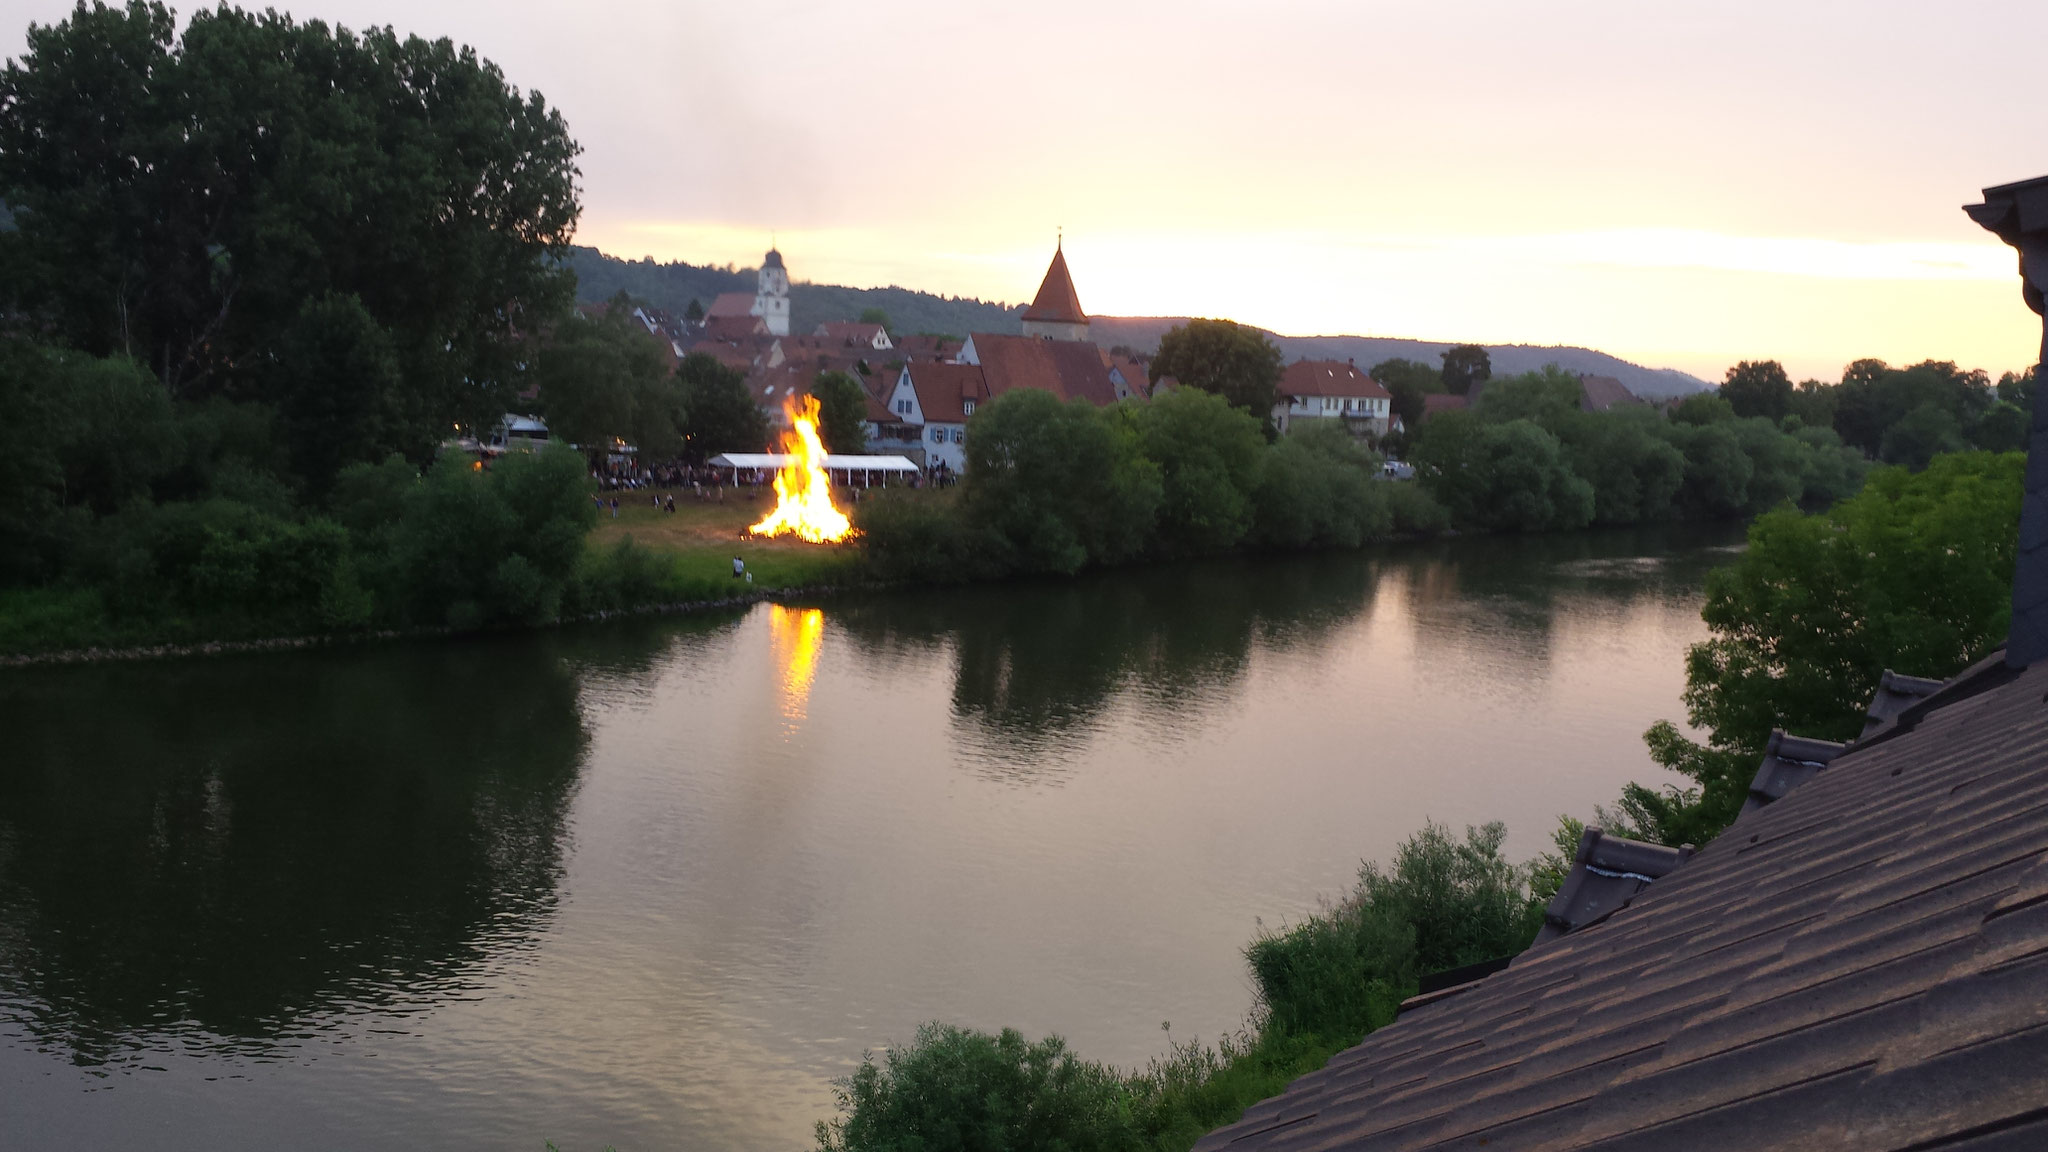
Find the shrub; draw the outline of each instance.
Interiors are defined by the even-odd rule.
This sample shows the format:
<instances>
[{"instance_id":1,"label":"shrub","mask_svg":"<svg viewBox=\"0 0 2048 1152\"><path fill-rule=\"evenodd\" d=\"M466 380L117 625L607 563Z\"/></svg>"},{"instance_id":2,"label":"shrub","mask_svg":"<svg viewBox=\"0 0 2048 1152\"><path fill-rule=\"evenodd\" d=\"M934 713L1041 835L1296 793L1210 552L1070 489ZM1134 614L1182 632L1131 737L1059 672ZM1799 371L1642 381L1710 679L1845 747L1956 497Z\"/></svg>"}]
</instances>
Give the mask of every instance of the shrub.
<instances>
[{"instance_id":1,"label":"shrub","mask_svg":"<svg viewBox=\"0 0 2048 1152\"><path fill-rule=\"evenodd\" d=\"M1521 531L1579 528L1591 522L1596 508L1593 487L1570 470L1557 437L1526 418L1491 424L1468 412L1451 412L1435 417L1425 427L1413 454L1420 480L1451 513L1455 524L1488 530Z\"/></svg>"},{"instance_id":2,"label":"shrub","mask_svg":"<svg viewBox=\"0 0 2048 1152\"><path fill-rule=\"evenodd\" d=\"M1013 566L1007 540L967 520L957 492L890 489L871 494L853 508L853 518L861 533L862 550L876 576L884 580L917 583L946 583L1001 577Z\"/></svg>"},{"instance_id":3,"label":"shrub","mask_svg":"<svg viewBox=\"0 0 2048 1152\"><path fill-rule=\"evenodd\" d=\"M1049 392L1019 388L983 405L969 423L964 507L970 522L993 531L1013 553L1022 570L1071 573L1088 564L1117 564L1137 558L1151 540L1163 489L1159 466L1140 454L1135 429L1081 400L1063 403Z\"/></svg>"},{"instance_id":4,"label":"shrub","mask_svg":"<svg viewBox=\"0 0 2048 1152\"><path fill-rule=\"evenodd\" d=\"M1252 497L1254 516L1252 539L1268 549L1299 549L1315 547L1356 547L1369 539L1384 538L1393 527L1384 485L1374 480L1380 462L1339 427L1306 428L1282 438L1265 453Z\"/></svg>"},{"instance_id":5,"label":"shrub","mask_svg":"<svg viewBox=\"0 0 2048 1152\"><path fill-rule=\"evenodd\" d=\"M1156 550L1166 556L1199 555L1225 551L1235 546L1253 524L1251 493L1266 444L1260 420L1234 407L1222 396L1189 388L1172 390L1146 403L1127 402L1120 411L1136 427L1138 449L1162 471L1162 493L1155 539Z\"/></svg>"},{"instance_id":6,"label":"shrub","mask_svg":"<svg viewBox=\"0 0 2048 1152\"><path fill-rule=\"evenodd\" d=\"M870 1056L837 1089L841 1118L816 1125L820 1152L983 1152L987 1150L1059 1150L1063 1152L1105 1152L1136 1147L1137 1135L1121 1078L1103 1066L1077 1059L1057 1036L1031 1043L1011 1028L996 1036L939 1024L921 1025L912 1044L890 1050L880 1065Z\"/></svg>"},{"instance_id":7,"label":"shrub","mask_svg":"<svg viewBox=\"0 0 2048 1152\"><path fill-rule=\"evenodd\" d=\"M1289 1033L1321 1035L1349 1042L1392 1019L1393 1010L1423 974L1518 953L1530 942L1540 924L1541 909L1530 893L1528 868L1510 863L1501 853L1506 828L1498 822L1467 830L1462 843L1445 827L1431 822L1401 845L1390 870L1366 863L1350 899L1282 933L1262 935L1246 950L1267 1026Z\"/></svg>"}]
</instances>

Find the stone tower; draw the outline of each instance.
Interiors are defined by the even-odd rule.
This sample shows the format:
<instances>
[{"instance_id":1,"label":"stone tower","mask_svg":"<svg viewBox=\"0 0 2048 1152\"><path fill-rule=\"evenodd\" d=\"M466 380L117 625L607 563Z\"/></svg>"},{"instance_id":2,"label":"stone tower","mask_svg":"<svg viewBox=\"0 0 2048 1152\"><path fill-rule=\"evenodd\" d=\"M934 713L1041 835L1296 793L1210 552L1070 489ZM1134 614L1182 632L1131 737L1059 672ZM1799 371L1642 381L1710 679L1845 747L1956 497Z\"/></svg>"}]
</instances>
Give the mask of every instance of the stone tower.
<instances>
[{"instance_id":1,"label":"stone tower","mask_svg":"<svg viewBox=\"0 0 2048 1152\"><path fill-rule=\"evenodd\" d=\"M1063 254L1063 245L1056 245L1055 255L1033 302L1021 316L1023 335L1063 341L1087 341L1089 333L1089 322L1079 303Z\"/></svg>"},{"instance_id":2,"label":"stone tower","mask_svg":"<svg viewBox=\"0 0 2048 1152\"><path fill-rule=\"evenodd\" d=\"M757 294L751 314L762 319L770 333L775 336L787 336L790 332L790 306L788 278L782 257L778 250L771 248L766 254L759 272Z\"/></svg>"}]
</instances>

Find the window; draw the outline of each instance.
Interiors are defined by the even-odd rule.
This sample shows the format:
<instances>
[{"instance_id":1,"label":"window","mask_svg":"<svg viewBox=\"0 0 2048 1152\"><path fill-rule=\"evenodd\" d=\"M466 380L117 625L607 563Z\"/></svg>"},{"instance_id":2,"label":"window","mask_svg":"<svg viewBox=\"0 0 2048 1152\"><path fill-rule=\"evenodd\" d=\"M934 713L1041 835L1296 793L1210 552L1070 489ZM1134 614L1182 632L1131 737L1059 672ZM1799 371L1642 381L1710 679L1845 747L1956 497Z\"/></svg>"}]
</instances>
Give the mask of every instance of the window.
<instances>
[{"instance_id":1,"label":"window","mask_svg":"<svg viewBox=\"0 0 2048 1152\"><path fill-rule=\"evenodd\" d=\"M1326 412L1335 412L1340 410L1341 402L1340 398L1330 397L1325 397L1323 401L1323 410Z\"/></svg>"},{"instance_id":2,"label":"window","mask_svg":"<svg viewBox=\"0 0 2048 1152\"><path fill-rule=\"evenodd\" d=\"M903 398L896 401L896 411L900 414L907 415L911 413L912 409L912 401L907 398Z\"/></svg>"},{"instance_id":3,"label":"window","mask_svg":"<svg viewBox=\"0 0 2048 1152\"><path fill-rule=\"evenodd\" d=\"M963 414L969 416L974 414L976 407L976 402L972 399L963 401Z\"/></svg>"},{"instance_id":4,"label":"window","mask_svg":"<svg viewBox=\"0 0 2048 1152\"><path fill-rule=\"evenodd\" d=\"M964 429L955 428L952 433L952 439L955 444L960 444L964 443Z\"/></svg>"},{"instance_id":5,"label":"window","mask_svg":"<svg viewBox=\"0 0 2048 1152\"><path fill-rule=\"evenodd\" d=\"M931 431L932 440L936 443L944 443L946 436L945 429L934 427Z\"/></svg>"}]
</instances>

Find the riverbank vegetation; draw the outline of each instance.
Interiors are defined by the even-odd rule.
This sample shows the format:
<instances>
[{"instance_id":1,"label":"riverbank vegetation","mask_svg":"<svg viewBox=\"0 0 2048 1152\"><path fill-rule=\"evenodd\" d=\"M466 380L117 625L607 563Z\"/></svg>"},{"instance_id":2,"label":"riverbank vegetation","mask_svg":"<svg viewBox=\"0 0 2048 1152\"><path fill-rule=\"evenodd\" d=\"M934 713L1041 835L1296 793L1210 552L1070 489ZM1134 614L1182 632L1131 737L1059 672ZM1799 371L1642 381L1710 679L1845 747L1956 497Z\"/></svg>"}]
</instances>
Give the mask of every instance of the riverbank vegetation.
<instances>
[{"instance_id":1,"label":"riverbank vegetation","mask_svg":"<svg viewBox=\"0 0 2048 1152\"><path fill-rule=\"evenodd\" d=\"M1366 864L1352 893L1298 923L1260 936L1245 950L1259 1006L1242 1031L1213 1043L1182 1041L1142 1069L1126 1071L1081 1058L1054 1036L1032 1042L1012 1029L993 1034L933 1023L878 1059L871 1055L838 1088L839 1116L817 1126L819 1152L880 1152L914 1148L935 1152L989 1148L1180 1152L1200 1137L1392 1020L1401 1000L1414 993L1421 974L1515 953L1532 940L1559 866L1550 856L1517 866L1504 856L1502 825L1467 829L1463 839L1433 823L1401 845L1388 869Z\"/></svg>"},{"instance_id":2,"label":"riverbank vegetation","mask_svg":"<svg viewBox=\"0 0 2048 1152\"><path fill-rule=\"evenodd\" d=\"M1898 466L1876 470L1860 493L1819 514L1776 509L1751 524L1744 554L1710 576L1702 615L1712 634L1687 654L1687 719L1705 738L1696 741L1665 721L1645 734L1653 759L1692 781L1686 787L1631 785L1600 823L1624 835L1669 844L1704 844L1736 817L1772 729L1829 740L1853 740L1884 670L1944 680L2003 644L2008 627L2025 464L2024 452L1937 455L1921 473Z\"/></svg>"}]
</instances>

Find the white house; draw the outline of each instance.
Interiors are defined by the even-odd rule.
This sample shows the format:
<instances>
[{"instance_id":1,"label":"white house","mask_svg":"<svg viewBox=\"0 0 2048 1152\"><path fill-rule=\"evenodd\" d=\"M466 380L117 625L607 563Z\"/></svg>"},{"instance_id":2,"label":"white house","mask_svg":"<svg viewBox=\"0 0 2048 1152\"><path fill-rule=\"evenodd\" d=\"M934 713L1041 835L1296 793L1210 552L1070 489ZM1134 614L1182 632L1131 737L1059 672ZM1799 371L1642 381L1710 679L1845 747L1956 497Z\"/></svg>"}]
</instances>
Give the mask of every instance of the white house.
<instances>
[{"instance_id":1,"label":"white house","mask_svg":"<svg viewBox=\"0 0 2048 1152\"><path fill-rule=\"evenodd\" d=\"M876 425L875 439L879 445L914 444L921 448L927 466L943 463L955 473L965 468L966 426L979 404L986 401L990 393L980 366L939 362L917 362L904 365L881 395L889 420Z\"/></svg>"},{"instance_id":2,"label":"white house","mask_svg":"<svg viewBox=\"0 0 2048 1152\"><path fill-rule=\"evenodd\" d=\"M1308 421L1337 420L1355 436L1377 438L1386 435L1389 426L1391 395L1386 388L1350 363L1327 360L1303 360L1287 366L1278 387L1279 399L1273 410L1274 425L1284 434Z\"/></svg>"}]
</instances>

